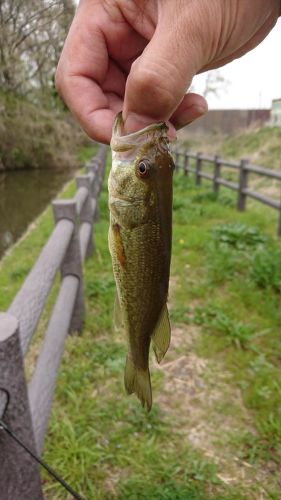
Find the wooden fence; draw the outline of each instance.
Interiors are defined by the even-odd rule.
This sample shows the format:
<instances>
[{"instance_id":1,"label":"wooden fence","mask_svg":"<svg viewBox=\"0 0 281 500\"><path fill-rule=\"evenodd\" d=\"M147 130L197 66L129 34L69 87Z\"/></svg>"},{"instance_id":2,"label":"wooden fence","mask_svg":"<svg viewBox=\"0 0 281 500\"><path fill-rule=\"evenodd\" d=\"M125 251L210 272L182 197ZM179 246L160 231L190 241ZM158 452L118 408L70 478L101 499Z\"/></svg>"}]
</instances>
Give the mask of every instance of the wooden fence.
<instances>
[{"instance_id":1,"label":"wooden fence","mask_svg":"<svg viewBox=\"0 0 281 500\"><path fill-rule=\"evenodd\" d=\"M190 173L194 173L196 185L200 185L203 178L211 182L215 193L219 193L219 189L221 185L232 190L237 191L237 208L240 212L245 210L247 197L252 198L262 203L275 209L279 212L279 219L277 233L281 237L281 183L280 186L280 202L250 189L248 185L249 174L254 174L281 181L281 173L252 164L243 158L240 162L225 160L216 155L212 156L204 155L200 152L196 153L186 152L188 151L173 150L176 170L183 169L186 176ZM236 171L238 175L238 182L234 182L227 180L222 177L222 167L227 167ZM208 163L213 165L213 175L203 171L204 163ZM193 160L194 165L191 165L190 160Z\"/></svg>"},{"instance_id":2,"label":"wooden fence","mask_svg":"<svg viewBox=\"0 0 281 500\"><path fill-rule=\"evenodd\" d=\"M93 234L93 222L97 212L97 200L102 184L106 154L106 146L100 146L97 154L86 166L87 174L76 177L77 191L73 199L53 201L55 227L39 257L16 296L7 312L0 314L0 417L18 436L26 444L40 456L42 452L57 375L64 348L64 343L67 333L81 330L84 316L84 302L82 265L86 256L90 256L94 251ZM0 497L6 500L35 500L43 498L38 467L34 460L2 430L0 434L0 485L2 493ZM58 269L61 273L60 289L44 337L41 349L30 383L27 385L24 373L23 360L51 289Z\"/></svg>"}]
</instances>

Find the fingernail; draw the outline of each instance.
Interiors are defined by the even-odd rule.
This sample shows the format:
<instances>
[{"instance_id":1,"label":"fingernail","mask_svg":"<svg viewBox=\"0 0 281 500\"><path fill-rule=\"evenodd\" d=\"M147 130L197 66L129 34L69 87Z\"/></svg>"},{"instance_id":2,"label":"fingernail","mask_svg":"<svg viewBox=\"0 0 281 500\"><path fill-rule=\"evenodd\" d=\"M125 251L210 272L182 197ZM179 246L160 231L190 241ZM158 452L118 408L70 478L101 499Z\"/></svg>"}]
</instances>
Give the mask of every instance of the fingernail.
<instances>
[{"instance_id":1,"label":"fingernail","mask_svg":"<svg viewBox=\"0 0 281 500\"><path fill-rule=\"evenodd\" d=\"M198 117L205 114L208 110L208 108L207 107L199 106L193 106L194 109L193 114L194 112L194 117Z\"/></svg>"},{"instance_id":2,"label":"fingernail","mask_svg":"<svg viewBox=\"0 0 281 500\"><path fill-rule=\"evenodd\" d=\"M153 119L146 116L135 114L137 113L129 113L125 120L124 121L124 130L126 134L129 134L137 131L140 130L154 122L154 120Z\"/></svg>"}]
</instances>

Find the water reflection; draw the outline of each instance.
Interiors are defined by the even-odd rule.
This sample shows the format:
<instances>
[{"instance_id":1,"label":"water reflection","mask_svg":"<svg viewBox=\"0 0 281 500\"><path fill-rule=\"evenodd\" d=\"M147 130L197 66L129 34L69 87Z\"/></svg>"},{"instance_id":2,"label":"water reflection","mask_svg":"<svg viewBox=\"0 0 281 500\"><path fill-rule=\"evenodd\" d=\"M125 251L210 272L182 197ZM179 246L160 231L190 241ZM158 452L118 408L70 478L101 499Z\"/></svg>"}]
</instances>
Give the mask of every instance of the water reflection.
<instances>
[{"instance_id":1,"label":"water reflection","mask_svg":"<svg viewBox=\"0 0 281 500\"><path fill-rule=\"evenodd\" d=\"M66 181L75 175L70 169L66 171L44 170L22 170L20 171L11 171L0 174L0 256L21 236L28 226L44 209L47 205L56 195Z\"/></svg>"}]
</instances>

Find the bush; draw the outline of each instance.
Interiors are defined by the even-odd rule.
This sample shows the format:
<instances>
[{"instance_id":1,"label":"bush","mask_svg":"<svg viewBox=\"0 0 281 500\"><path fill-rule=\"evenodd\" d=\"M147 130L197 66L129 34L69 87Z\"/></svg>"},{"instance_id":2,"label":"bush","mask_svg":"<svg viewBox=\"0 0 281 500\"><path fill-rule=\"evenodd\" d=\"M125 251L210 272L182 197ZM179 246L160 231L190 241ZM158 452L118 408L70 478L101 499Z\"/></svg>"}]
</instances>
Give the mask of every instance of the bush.
<instances>
[{"instance_id":1,"label":"bush","mask_svg":"<svg viewBox=\"0 0 281 500\"><path fill-rule=\"evenodd\" d=\"M64 111L52 110L48 111L34 105L21 97L8 93L0 93L0 107L1 111L0 126L0 167L2 170L24 168L73 168L78 167L77 155L78 149L86 139L68 113Z\"/></svg>"}]
</instances>

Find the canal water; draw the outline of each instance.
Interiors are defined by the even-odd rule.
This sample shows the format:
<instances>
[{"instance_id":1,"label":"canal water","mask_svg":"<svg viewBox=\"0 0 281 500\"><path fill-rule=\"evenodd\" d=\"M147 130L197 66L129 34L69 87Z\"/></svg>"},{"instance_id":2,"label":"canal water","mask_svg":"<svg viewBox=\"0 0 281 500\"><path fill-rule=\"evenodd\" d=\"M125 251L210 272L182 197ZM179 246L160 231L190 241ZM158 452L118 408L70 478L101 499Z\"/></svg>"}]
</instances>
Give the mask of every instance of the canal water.
<instances>
[{"instance_id":1,"label":"canal water","mask_svg":"<svg viewBox=\"0 0 281 500\"><path fill-rule=\"evenodd\" d=\"M52 169L47 169L43 170L29 170L9 171L0 174L0 258L9 247L13 245L24 232L28 226L46 207L56 196L66 181L74 176L74 172L70 170L64 171L60 171Z\"/></svg>"}]
</instances>

